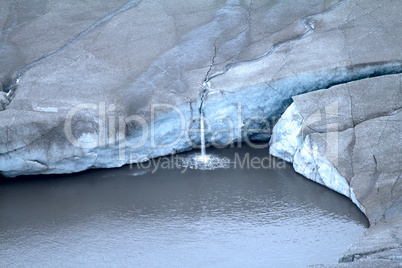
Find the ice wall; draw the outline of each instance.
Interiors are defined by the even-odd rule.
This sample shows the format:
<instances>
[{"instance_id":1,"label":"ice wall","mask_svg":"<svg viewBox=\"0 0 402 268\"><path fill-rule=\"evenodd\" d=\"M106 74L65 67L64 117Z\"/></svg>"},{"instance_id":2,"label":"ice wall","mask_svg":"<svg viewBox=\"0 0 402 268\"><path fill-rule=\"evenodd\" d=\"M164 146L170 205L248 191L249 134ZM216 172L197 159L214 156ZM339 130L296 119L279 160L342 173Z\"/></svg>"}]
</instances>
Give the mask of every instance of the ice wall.
<instances>
[{"instance_id":1,"label":"ice wall","mask_svg":"<svg viewBox=\"0 0 402 268\"><path fill-rule=\"evenodd\" d=\"M2 11L7 11L8 20L0 20L3 26L14 25L3 41L11 41L28 54L25 65L12 71L23 70L12 99L1 97L0 104L5 110L0 112L0 171L5 175L79 172L90 168L118 167L124 164L191 149L199 144L199 134L185 130L196 127L204 80L209 84L209 90L205 93L206 139L207 145L223 145L248 139L268 141L273 121L281 115L290 103L292 96L364 78L402 72L402 61L399 46L402 36L399 25L400 6L394 6L390 0L380 3L372 1L303 1L281 3L261 1L217 1L193 2L185 1L159 4L153 1L128 1L117 4L83 3L80 9L74 9L67 3L45 6L23 23L12 23L16 14L24 13L9 1ZM53 42L50 33L61 25L55 19L63 15L64 24L71 26L63 39ZM31 44L46 25L47 30L43 38L44 45L38 42L28 48L23 44ZM71 114L78 107L85 107L81 111ZM153 114L152 108L155 104L158 110Z\"/></svg>"},{"instance_id":2,"label":"ice wall","mask_svg":"<svg viewBox=\"0 0 402 268\"><path fill-rule=\"evenodd\" d=\"M365 209L355 197L353 190L350 186L348 180L341 175L333 164L327 159L326 155L321 153L322 149L309 135L303 135L303 130L304 119L293 102L275 125L271 139L269 143L269 150L270 154L293 164L295 171L314 181L327 187L351 199L360 209L365 214Z\"/></svg>"},{"instance_id":3,"label":"ice wall","mask_svg":"<svg viewBox=\"0 0 402 268\"><path fill-rule=\"evenodd\" d=\"M366 214L370 222L370 228L358 241L349 248L339 260L343 262L359 262L355 265L370 266L382 265L399 267L399 261L402 251L400 240L402 201L401 203L402 189L400 181L402 156L399 151L402 145L400 134L402 130L400 122L402 118L402 75L398 74L360 80L293 97L294 102L285 112L275 126L270 143L270 154L293 163L295 170L306 177L348 197Z\"/></svg>"},{"instance_id":4,"label":"ice wall","mask_svg":"<svg viewBox=\"0 0 402 268\"><path fill-rule=\"evenodd\" d=\"M393 210L402 205L398 202L391 201L399 195L393 192L395 185L399 185L398 178L401 169L390 162L398 162L402 160L395 147L400 147L401 141L397 133L401 133L401 127L398 121L400 116L402 95L401 74L361 80L293 97L294 102L286 111L274 127L272 137L270 141L270 154L293 163L295 170L308 178L348 197L367 215L372 223L379 221L386 215L388 210ZM377 187L379 191L390 192L387 197L373 197L372 193ZM393 158L388 160L377 160L387 155ZM380 161L386 161L391 166L385 167L385 162L380 165ZM385 168L381 171L379 166ZM394 133L389 135L384 133Z\"/></svg>"}]
</instances>

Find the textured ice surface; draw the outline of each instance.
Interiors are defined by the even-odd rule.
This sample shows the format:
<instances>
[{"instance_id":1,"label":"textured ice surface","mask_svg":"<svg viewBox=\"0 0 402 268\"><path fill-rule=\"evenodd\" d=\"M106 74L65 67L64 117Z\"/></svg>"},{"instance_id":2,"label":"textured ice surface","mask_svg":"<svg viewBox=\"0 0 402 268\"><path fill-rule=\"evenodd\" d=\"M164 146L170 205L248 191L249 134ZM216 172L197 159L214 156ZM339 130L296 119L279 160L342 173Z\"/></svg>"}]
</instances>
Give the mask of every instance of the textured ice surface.
<instances>
[{"instance_id":1,"label":"textured ice surface","mask_svg":"<svg viewBox=\"0 0 402 268\"><path fill-rule=\"evenodd\" d=\"M401 74L367 79L293 97L294 101L275 126L270 151L276 156L292 162L295 170L308 178L348 197L366 214L372 226L362 238L348 250L340 260L343 262L371 260L374 267L376 260L387 260L386 265L393 265L395 260L399 260L402 252L400 227L402 206L402 185L400 181L402 156L399 151L402 145L401 137L402 101ZM361 262L362 267L370 264Z\"/></svg>"},{"instance_id":2,"label":"textured ice surface","mask_svg":"<svg viewBox=\"0 0 402 268\"><path fill-rule=\"evenodd\" d=\"M297 150L301 145L303 141L302 138L301 128L302 128L303 119L296 106L292 103L282 115L279 121L274 125L273 132L269 144L269 150L270 154L274 156L279 157L289 162L293 162L293 158Z\"/></svg>"},{"instance_id":3,"label":"textured ice surface","mask_svg":"<svg viewBox=\"0 0 402 268\"><path fill-rule=\"evenodd\" d=\"M281 158L289 162L292 162L296 172L302 174L306 177L348 197L365 213L365 209L357 200L348 182L338 171L331 162L327 159L325 155L321 154L317 144L315 144L310 135L303 135L302 128L304 121L302 116L293 102L290 107L285 111L281 118L276 124L273 130L273 134L269 144L270 146L269 150L271 155Z\"/></svg>"},{"instance_id":4,"label":"textured ice surface","mask_svg":"<svg viewBox=\"0 0 402 268\"><path fill-rule=\"evenodd\" d=\"M271 119L279 116L291 102L291 96L366 77L402 71L400 48L399 5L394 5L392 1L303 1L277 2L255 1L186 1L158 3L154 1L123 1L108 3L93 1L76 5L63 1L56 5L38 0L36 8L25 9L11 1L2 1L0 22L3 27L0 50L8 64L3 65L2 79L3 89L13 81L16 72L23 71L11 100L1 99L2 106L6 106L0 117L0 170L6 175L76 172L90 168L113 167L191 149L200 143L199 133L189 133L187 139L184 122L196 125L203 81L208 80L210 88L205 100L204 110L207 121L206 145L223 145L248 139L266 141L270 136ZM75 106L89 103L88 109L77 114L71 124L75 142L68 141L65 131L65 118ZM150 107L161 103L165 104L153 117ZM25 57L20 60L11 51L22 51ZM149 131L145 136L141 125ZM264 133L252 130L267 129ZM81 148L74 145L86 142ZM173 104L179 111L171 109Z\"/></svg>"}]
</instances>

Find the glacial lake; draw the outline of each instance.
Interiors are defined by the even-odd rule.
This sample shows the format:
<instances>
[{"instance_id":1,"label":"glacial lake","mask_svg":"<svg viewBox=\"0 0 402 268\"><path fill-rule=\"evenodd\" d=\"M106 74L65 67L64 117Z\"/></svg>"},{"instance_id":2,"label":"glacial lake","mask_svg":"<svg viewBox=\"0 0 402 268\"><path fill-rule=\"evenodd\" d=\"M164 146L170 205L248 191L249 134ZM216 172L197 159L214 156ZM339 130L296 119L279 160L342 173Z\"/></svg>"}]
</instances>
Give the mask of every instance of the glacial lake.
<instances>
[{"instance_id":1,"label":"glacial lake","mask_svg":"<svg viewBox=\"0 0 402 268\"><path fill-rule=\"evenodd\" d=\"M110 170L94 170L72 175L40 176L25 177L11 182L2 178L0 185L0 267L200 267L304 267L311 264L336 263L338 258L364 231L369 226L367 220L354 204L346 198L295 173L291 165L268 156L268 149L252 149L242 144L242 148L210 149L206 152L231 159L230 168L210 171L193 170L175 167L172 162L173 158L156 160L152 162Z\"/></svg>"}]
</instances>

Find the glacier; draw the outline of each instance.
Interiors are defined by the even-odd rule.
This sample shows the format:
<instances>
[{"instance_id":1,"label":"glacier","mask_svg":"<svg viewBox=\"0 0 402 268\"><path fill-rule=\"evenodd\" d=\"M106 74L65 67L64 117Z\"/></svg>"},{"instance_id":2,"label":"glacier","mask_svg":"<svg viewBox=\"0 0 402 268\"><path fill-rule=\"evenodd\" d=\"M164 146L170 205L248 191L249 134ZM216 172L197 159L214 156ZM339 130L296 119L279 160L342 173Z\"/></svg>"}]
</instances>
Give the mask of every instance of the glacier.
<instances>
[{"instance_id":1,"label":"glacier","mask_svg":"<svg viewBox=\"0 0 402 268\"><path fill-rule=\"evenodd\" d=\"M321 154L317 144L312 140L310 134L303 137L302 128L304 121L302 116L293 102L284 113L274 127L272 137L269 142L269 150L270 154L293 164L295 171L314 181L327 187L351 199L359 208L365 214L365 209L356 198L352 188L344 177L340 174L335 166L327 159L325 155Z\"/></svg>"},{"instance_id":2,"label":"glacier","mask_svg":"<svg viewBox=\"0 0 402 268\"><path fill-rule=\"evenodd\" d=\"M402 210L402 189L399 180L401 173L400 165L402 157L399 151L402 145L400 135L402 130L400 125L402 104L401 74L355 81L332 87L328 89L304 94L292 97L294 101L274 127L270 147L270 154L292 163L295 171L310 179L344 195L353 201L369 219L371 226L369 230L356 244L351 246L340 260L345 263L356 260L365 261L369 259L386 259L390 256L400 256L402 250L398 241L400 235L401 215L397 212ZM374 247L376 254L372 253Z\"/></svg>"},{"instance_id":3,"label":"glacier","mask_svg":"<svg viewBox=\"0 0 402 268\"><path fill-rule=\"evenodd\" d=\"M398 144L398 126L391 125L400 117L402 61L400 47L402 42L401 5L393 0L376 1L350 0L336 1L308 0L294 1L190 1L166 2L121 0L110 2L98 0L75 3L62 0L56 5L44 0L27 3L24 9L13 0L0 2L0 54L2 58L0 69L0 174L11 177L32 174L72 173L95 168L111 168L193 149L200 145L198 108L202 105L205 117L205 141L208 146L226 146L234 142L268 141L272 135L270 153L293 163L296 170L311 179L347 196L365 212L374 229L346 253L343 260L353 260L361 256L369 258L375 250L366 246L371 243L377 249L384 249L385 241L395 245L394 237L398 237L400 194L398 157L388 162L384 149L391 155L400 156L388 141ZM343 117L331 116L329 125L321 125L321 112L310 117L318 107L332 111L331 100L337 101ZM326 139L337 139L343 141L327 152ZM366 242L377 235L379 243ZM371 194L378 191L379 197Z\"/></svg>"},{"instance_id":4,"label":"glacier","mask_svg":"<svg viewBox=\"0 0 402 268\"><path fill-rule=\"evenodd\" d=\"M155 105L155 117L153 121L147 123L145 118L138 115L135 121L143 122L143 126L138 130L132 131L128 137L125 133L127 120L124 116L124 122L118 122L117 116L108 116L109 123L113 120L113 126L103 134L103 140L113 138L113 143L100 142L98 131L105 122L98 122L97 114L102 110L102 105L90 104L94 113L90 118L94 125L89 132L85 131L80 134L79 138L80 142L75 147L71 139L66 138L60 147L70 147L69 152L53 146L52 148L42 147L24 152L24 158L19 157L19 150L0 156L0 169L5 176L15 176L25 174L45 174L78 172L90 168L108 168L120 166L131 163L147 161L152 158L190 150L201 143L199 132L187 131L198 118L198 111L193 110L201 105L201 99L197 102L176 107L169 104ZM226 146L235 142L267 141L270 137L273 123L270 119L277 117L287 108L292 96L309 91L317 90L317 84L327 86L345 81L352 81L358 78L385 73L389 73L402 71L402 63L388 63L383 65L365 66L361 68L355 68L352 73L347 69L322 71L317 74L300 74L297 79L293 77L285 78L268 85L264 83L253 85L233 91L217 91L213 88L208 92L208 96L204 101L204 111L206 123L205 137L207 145ZM62 128L53 130L45 135L55 136L67 135L66 124ZM64 157L68 153L75 156L70 158ZM158 114L158 107L164 112ZM278 90L283 93L277 95ZM110 129L116 132L111 134ZM288 128L291 132L295 130ZM65 118L69 118L68 113Z\"/></svg>"}]
</instances>

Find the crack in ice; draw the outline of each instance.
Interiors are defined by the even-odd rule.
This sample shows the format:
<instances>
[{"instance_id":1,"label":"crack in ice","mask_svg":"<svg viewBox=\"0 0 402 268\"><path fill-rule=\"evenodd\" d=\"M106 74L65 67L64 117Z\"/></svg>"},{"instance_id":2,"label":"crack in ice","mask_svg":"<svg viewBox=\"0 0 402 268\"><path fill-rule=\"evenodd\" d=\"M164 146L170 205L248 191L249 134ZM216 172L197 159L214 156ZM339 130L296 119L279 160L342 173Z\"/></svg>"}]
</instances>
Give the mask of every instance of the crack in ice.
<instances>
[{"instance_id":1,"label":"crack in ice","mask_svg":"<svg viewBox=\"0 0 402 268\"><path fill-rule=\"evenodd\" d=\"M277 50L279 46L301 40L307 37L313 33L315 27L313 21L312 23L312 18L319 15L323 15L328 13L332 11L340 5L349 0L342 0L323 12L307 16L300 19L300 23L307 29L307 32L298 37L281 41L271 46L270 50L266 53L259 56L253 59L249 60L236 62L228 64L224 67L224 70L212 76L210 79L211 80L216 77L226 74L232 68L240 65L245 63L249 63L258 61L271 55Z\"/></svg>"}]
</instances>

